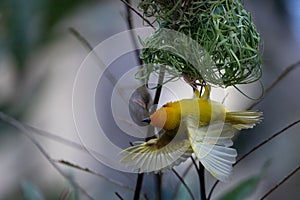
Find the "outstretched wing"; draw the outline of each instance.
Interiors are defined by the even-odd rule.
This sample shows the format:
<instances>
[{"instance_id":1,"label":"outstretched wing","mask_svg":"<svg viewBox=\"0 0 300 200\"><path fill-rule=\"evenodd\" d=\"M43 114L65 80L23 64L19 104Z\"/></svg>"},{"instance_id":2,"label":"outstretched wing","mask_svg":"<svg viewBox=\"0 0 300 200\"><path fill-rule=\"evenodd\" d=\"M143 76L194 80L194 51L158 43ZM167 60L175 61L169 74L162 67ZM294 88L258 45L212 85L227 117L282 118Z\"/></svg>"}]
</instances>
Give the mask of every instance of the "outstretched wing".
<instances>
[{"instance_id":1,"label":"outstretched wing","mask_svg":"<svg viewBox=\"0 0 300 200\"><path fill-rule=\"evenodd\" d=\"M188 136L191 146L196 156L206 169L208 171L217 179L224 182L228 181L230 175L232 170L232 164L235 163L237 154L236 150L229 147L233 145L232 138L234 135L234 130L230 124L225 124L221 122L215 122L206 126L199 127L197 120L193 119L189 117L186 121Z\"/></svg>"},{"instance_id":2,"label":"outstretched wing","mask_svg":"<svg viewBox=\"0 0 300 200\"><path fill-rule=\"evenodd\" d=\"M177 138L172 136L166 131L160 138L152 139L147 142L136 142L137 145L128 148L121 152L124 156L121 162L127 163L128 167L132 169L132 172L137 172L141 173L148 172L156 172L161 171L165 169L170 168L183 162L192 154L192 149L191 149L189 140L186 138Z\"/></svg>"}]
</instances>

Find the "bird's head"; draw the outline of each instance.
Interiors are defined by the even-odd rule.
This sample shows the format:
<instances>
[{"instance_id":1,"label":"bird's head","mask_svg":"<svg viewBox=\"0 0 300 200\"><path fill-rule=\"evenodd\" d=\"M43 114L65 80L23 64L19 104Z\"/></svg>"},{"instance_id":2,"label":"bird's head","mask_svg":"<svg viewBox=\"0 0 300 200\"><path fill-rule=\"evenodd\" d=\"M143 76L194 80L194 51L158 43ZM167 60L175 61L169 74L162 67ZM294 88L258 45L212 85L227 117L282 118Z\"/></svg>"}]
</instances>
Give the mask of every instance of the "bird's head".
<instances>
[{"instance_id":1,"label":"bird's head","mask_svg":"<svg viewBox=\"0 0 300 200\"><path fill-rule=\"evenodd\" d=\"M153 126L167 130L172 130L178 128L180 123L180 111L177 111L181 109L180 108L172 103L167 103L169 104L166 104L161 108L156 111L151 115L143 120L143 122L146 122Z\"/></svg>"}]
</instances>

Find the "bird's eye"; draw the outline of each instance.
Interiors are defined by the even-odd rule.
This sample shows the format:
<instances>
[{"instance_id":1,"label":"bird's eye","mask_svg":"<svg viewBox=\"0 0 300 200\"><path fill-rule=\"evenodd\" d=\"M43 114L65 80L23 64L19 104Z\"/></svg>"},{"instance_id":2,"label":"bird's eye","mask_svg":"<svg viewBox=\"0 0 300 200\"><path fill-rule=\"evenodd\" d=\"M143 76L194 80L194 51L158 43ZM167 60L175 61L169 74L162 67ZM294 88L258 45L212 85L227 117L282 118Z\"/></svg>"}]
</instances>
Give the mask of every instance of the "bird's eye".
<instances>
[{"instance_id":1,"label":"bird's eye","mask_svg":"<svg viewBox=\"0 0 300 200\"><path fill-rule=\"evenodd\" d=\"M163 107L169 107L170 105L170 103L167 103L162 106Z\"/></svg>"}]
</instances>

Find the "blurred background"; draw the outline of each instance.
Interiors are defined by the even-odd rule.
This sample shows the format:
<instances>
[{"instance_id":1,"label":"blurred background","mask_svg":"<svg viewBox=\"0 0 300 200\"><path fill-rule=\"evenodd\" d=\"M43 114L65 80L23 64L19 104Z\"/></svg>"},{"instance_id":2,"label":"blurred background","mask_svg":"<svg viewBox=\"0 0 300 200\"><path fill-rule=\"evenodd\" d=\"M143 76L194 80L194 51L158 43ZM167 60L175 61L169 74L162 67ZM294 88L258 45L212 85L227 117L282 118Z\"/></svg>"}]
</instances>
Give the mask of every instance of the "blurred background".
<instances>
[{"instance_id":1,"label":"blurred background","mask_svg":"<svg viewBox=\"0 0 300 200\"><path fill-rule=\"evenodd\" d=\"M86 1L72 0L0 0L0 111L5 113L25 123L80 144L82 139L78 135L73 118L72 101L73 88L77 73L88 53L82 42L71 33L69 28L74 28L94 47L108 38L128 29L126 18L126 8L120 0L92 0ZM57 199L67 194L76 196L71 186L49 163L36 147L23 133L0 121L0 199L23 199L28 196L38 193L46 199ZM296 0L244 0L245 7L250 12L262 38L263 70L262 83L266 89L285 69L300 60L300 2ZM300 141L299 126L295 126L250 156L234 168L231 183L219 185L212 197L216 199L245 179L259 173L266 162L272 161L255 193L248 199L257 199L300 164L298 140ZM251 131L244 131L236 138L235 145L240 156L263 140L300 118L299 100L300 92L298 87L300 70L296 69L284 79L255 108L264 112L264 122ZM53 159L63 159L98 172L131 188L135 187L136 175L112 169L100 163L97 159L81 150L75 149L64 143L36 134L35 138ZM117 199L116 191L126 199L132 199L133 192L106 179L59 164L62 169L96 199ZM113 88L100 85L97 89L96 104L95 106L99 122L104 124L111 133L109 137L113 142L123 147L128 146L128 142L124 144L122 132L119 128L113 128L116 122L110 122L111 112L109 107L104 108L100 99L106 99L109 106ZM296 199L299 195L300 173L298 173L269 197L269 199ZM113 62L110 72L117 79L137 65L134 53L122 57L118 62ZM226 105L233 109L245 109L254 102L230 87ZM171 199L178 181L171 172L167 172L163 179L164 199ZM146 175L142 193L147 193L148 199L156 199L153 175ZM198 182L193 168L187 175L186 181L198 196ZM251 86L242 86L243 90L252 97L258 97L261 91L258 84ZM191 89L183 94L177 94L165 92L160 104L172 99L190 95ZM107 49L118 49L122 46L133 45L129 36L121 43L114 44ZM137 15L133 14L134 27L143 27L143 22ZM189 199L182 186L178 192L178 199ZM190 161L177 168L179 172L184 172ZM207 175L207 189L213 182L213 178ZM107 157L112 157L104 148L100 148ZM133 138L125 136L128 141ZM120 71L117 66L124 67ZM135 7L139 1L134 1Z\"/></svg>"}]
</instances>

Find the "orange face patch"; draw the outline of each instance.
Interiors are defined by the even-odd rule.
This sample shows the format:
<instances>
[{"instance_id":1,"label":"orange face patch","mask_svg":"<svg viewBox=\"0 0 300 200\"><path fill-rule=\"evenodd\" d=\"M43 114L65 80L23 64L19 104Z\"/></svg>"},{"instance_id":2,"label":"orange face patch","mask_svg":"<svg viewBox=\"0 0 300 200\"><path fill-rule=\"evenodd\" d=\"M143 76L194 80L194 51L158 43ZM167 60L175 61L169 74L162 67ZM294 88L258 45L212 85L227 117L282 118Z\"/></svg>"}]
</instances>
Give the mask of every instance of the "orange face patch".
<instances>
[{"instance_id":1,"label":"orange face patch","mask_svg":"<svg viewBox=\"0 0 300 200\"><path fill-rule=\"evenodd\" d=\"M171 102L173 103L168 103L154 113L150 116L151 120L151 125L157 127L162 128L166 130L172 130L178 128L180 124L181 119L180 118L181 116L180 111L180 107L178 103L179 102Z\"/></svg>"},{"instance_id":2,"label":"orange face patch","mask_svg":"<svg viewBox=\"0 0 300 200\"><path fill-rule=\"evenodd\" d=\"M160 128L164 128L164 126L166 122L167 118L167 114L165 109L163 108L161 108L158 110L150 116L151 121L150 125Z\"/></svg>"}]
</instances>

